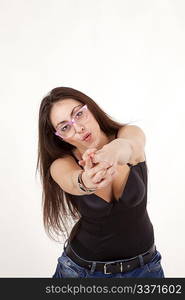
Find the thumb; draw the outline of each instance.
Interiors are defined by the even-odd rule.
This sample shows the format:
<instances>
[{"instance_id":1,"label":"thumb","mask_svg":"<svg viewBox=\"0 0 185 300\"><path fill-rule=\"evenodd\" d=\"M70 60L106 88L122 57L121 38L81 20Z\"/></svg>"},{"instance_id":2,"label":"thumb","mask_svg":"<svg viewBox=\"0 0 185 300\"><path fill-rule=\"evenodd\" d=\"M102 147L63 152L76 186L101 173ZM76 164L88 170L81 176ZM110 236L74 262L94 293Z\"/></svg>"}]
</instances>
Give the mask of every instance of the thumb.
<instances>
[{"instance_id":1,"label":"thumb","mask_svg":"<svg viewBox=\"0 0 185 300\"><path fill-rule=\"evenodd\" d=\"M82 159L85 160L87 159L88 155L93 154L94 154L94 151L95 153L97 149L95 148L89 148L91 149L87 149L82 156Z\"/></svg>"},{"instance_id":2,"label":"thumb","mask_svg":"<svg viewBox=\"0 0 185 300\"><path fill-rule=\"evenodd\" d=\"M86 165L85 164L85 161L84 160L80 160L79 162L78 160L78 164L82 166Z\"/></svg>"}]
</instances>

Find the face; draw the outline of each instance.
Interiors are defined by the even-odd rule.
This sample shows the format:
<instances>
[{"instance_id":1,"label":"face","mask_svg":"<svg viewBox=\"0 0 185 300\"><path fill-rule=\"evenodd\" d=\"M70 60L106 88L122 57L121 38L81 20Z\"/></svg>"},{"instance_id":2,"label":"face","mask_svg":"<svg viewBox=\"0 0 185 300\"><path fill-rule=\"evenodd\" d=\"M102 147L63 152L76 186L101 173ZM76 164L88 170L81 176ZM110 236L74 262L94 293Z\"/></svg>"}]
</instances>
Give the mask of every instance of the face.
<instances>
[{"instance_id":1,"label":"face","mask_svg":"<svg viewBox=\"0 0 185 300\"><path fill-rule=\"evenodd\" d=\"M102 133L98 123L91 112L87 109L88 116L88 120L84 123L75 123L71 126L74 126L75 132L73 136L69 138L64 138L63 136L63 140L73 145L79 149L79 150L84 151L89 148L93 148L98 146L98 144L101 139L101 135ZM74 115L80 108L84 106L85 105L76 100L72 99L67 99L56 102L53 106L50 113L50 118L51 122L55 129L57 129L59 123L63 121L67 122L71 120L74 116ZM88 133L92 134L88 137L90 138L83 140L84 136ZM72 110L73 111L73 115L71 117L71 115Z\"/></svg>"}]
</instances>

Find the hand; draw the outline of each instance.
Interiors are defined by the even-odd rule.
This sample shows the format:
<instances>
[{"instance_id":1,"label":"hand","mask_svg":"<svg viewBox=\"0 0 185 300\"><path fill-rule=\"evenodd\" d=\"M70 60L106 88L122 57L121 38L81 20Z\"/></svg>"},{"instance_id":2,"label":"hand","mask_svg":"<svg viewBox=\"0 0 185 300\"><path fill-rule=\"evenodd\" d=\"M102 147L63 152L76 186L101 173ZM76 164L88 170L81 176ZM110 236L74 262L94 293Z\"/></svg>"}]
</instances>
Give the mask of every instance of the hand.
<instances>
[{"instance_id":1,"label":"hand","mask_svg":"<svg viewBox=\"0 0 185 300\"><path fill-rule=\"evenodd\" d=\"M109 166L106 162L102 162L95 166L91 168L91 159L89 158L87 158L85 168L84 166L84 171L82 174L82 180L87 188L94 188L98 189L102 188L106 186L112 182L114 176L117 172L116 167L114 166Z\"/></svg>"},{"instance_id":2,"label":"hand","mask_svg":"<svg viewBox=\"0 0 185 300\"><path fill-rule=\"evenodd\" d=\"M111 165L117 165L117 164L121 165L125 164L129 161L132 154L132 150L130 145L126 139L120 138L118 139L116 139L109 143L104 145L101 149L95 152L92 158L92 162L95 164L99 163L103 161L104 161L110 164Z\"/></svg>"},{"instance_id":3,"label":"hand","mask_svg":"<svg viewBox=\"0 0 185 300\"><path fill-rule=\"evenodd\" d=\"M96 184L96 188L99 189L103 188L109 185L113 180L113 179L117 173L117 171L116 166L113 166L108 168L103 171L103 170L96 173L96 175L94 176L92 181ZM102 162L101 164L100 162L100 165L104 163L106 162Z\"/></svg>"},{"instance_id":4,"label":"hand","mask_svg":"<svg viewBox=\"0 0 185 300\"><path fill-rule=\"evenodd\" d=\"M83 161L84 168L84 172L82 175L82 179L86 187L99 189L106 186L113 180L113 176L117 173L116 166L112 166L109 164L105 162L101 162L95 165L92 162L92 158L91 158L94 153L96 149L89 149L84 153L83 157L85 160L80 161L82 162Z\"/></svg>"},{"instance_id":5,"label":"hand","mask_svg":"<svg viewBox=\"0 0 185 300\"><path fill-rule=\"evenodd\" d=\"M99 163L103 161L109 163L111 165L117 165L119 160L119 152L117 148L113 144L109 143L110 144L105 144L102 148L94 153L92 157L92 162L95 164Z\"/></svg>"},{"instance_id":6,"label":"hand","mask_svg":"<svg viewBox=\"0 0 185 300\"><path fill-rule=\"evenodd\" d=\"M83 159L78 162L80 166L81 165L83 167L85 166L86 160L89 156L91 158L92 159L94 155L94 153L98 150L95 148L90 148L92 149L87 149L84 153L82 157L82 158ZM92 166L94 165L93 161L91 160L92 162Z\"/></svg>"}]
</instances>

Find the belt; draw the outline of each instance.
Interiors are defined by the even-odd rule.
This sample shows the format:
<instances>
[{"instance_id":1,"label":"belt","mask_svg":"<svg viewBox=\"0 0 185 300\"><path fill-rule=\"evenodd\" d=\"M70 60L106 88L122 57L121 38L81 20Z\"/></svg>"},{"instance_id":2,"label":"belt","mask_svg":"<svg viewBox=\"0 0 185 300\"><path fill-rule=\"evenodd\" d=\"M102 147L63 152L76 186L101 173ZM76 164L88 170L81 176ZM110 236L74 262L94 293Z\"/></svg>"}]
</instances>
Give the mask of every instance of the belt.
<instances>
[{"instance_id":1,"label":"belt","mask_svg":"<svg viewBox=\"0 0 185 300\"><path fill-rule=\"evenodd\" d=\"M74 262L82 267L86 268L90 271L93 266L93 270L102 272L105 274L112 274L122 272L128 272L136 268L141 266L141 255L143 259L143 264L144 264L148 263L153 255L156 251L156 247L154 243L151 248L147 251L141 254L131 258L127 259L112 261L101 262L97 261L92 261L86 260L78 256L72 248L69 243L68 243L66 247L64 247L66 253ZM95 262L96 264L94 268L94 266Z\"/></svg>"}]
</instances>

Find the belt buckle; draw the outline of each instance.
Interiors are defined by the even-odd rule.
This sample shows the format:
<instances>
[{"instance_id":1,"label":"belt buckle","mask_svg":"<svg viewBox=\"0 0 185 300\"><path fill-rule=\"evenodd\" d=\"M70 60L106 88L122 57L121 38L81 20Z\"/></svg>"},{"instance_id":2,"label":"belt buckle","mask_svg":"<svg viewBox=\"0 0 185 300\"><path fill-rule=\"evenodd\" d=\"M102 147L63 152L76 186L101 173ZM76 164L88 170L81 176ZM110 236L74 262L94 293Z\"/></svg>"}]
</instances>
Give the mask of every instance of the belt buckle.
<instances>
[{"instance_id":1,"label":"belt buckle","mask_svg":"<svg viewBox=\"0 0 185 300\"><path fill-rule=\"evenodd\" d=\"M111 272L107 272L107 265L110 265L110 263L108 263L106 264L105 262L104 267L104 274L113 274ZM120 272L124 271L123 270L123 263L121 262L119 263L121 268L120 267L121 271Z\"/></svg>"}]
</instances>

